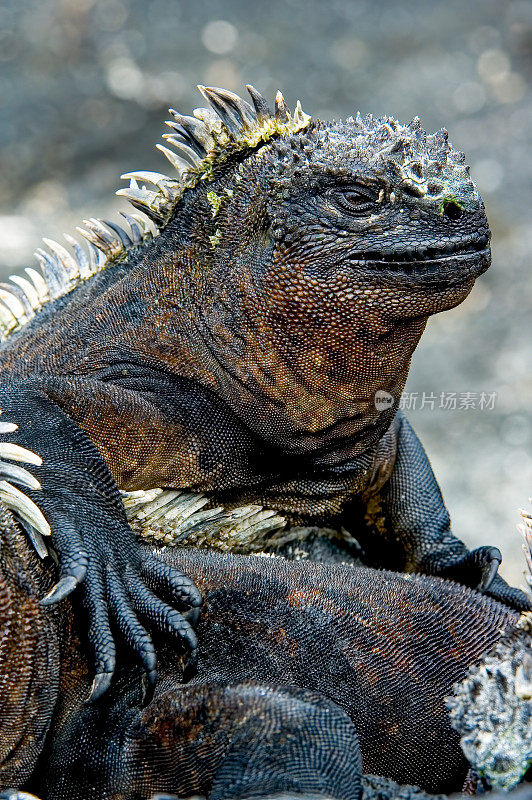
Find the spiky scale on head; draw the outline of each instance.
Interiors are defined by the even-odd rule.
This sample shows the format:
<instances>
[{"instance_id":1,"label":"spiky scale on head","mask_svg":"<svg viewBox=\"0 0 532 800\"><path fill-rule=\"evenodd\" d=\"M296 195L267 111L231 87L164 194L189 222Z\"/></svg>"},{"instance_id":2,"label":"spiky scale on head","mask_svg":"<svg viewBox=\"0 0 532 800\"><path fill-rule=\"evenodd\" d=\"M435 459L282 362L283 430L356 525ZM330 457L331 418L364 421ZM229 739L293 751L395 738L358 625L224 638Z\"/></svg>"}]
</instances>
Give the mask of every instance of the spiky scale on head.
<instances>
[{"instance_id":1,"label":"spiky scale on head","mask_svg":"<svg viewBox=\"0 0 532 800\"><path fill-rule=\"evenodd\" d=\"M478 202L478 192L469 177L469 167L464 164L465 157L462 152L454 150L449 141L446 129L442 129L434 134L427 134L421 126L419 118L415 117L409 125L405 126L390 117L378 119L368 116L363 121L359 116L355 121L352 117L346 122L353 124L358 128L367 148L374 151L373 157L376 167L380 164L387 165L395 171L401 187L411 192L416 196L429 198L434 201L443 213L446 202L453 201L464 207Z\"/></svg>"}]
</instances>

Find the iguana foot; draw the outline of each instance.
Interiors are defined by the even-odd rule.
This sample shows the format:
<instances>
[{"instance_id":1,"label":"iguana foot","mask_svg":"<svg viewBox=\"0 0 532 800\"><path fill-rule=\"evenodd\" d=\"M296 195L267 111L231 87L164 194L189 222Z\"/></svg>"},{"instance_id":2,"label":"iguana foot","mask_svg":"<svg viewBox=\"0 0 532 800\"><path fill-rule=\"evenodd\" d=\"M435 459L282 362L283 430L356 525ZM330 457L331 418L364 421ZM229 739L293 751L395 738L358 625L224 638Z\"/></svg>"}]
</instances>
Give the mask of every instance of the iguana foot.
<instances>
[{"instance_id":1,"label":"iguana foot","mask_svg":"<svg viewBox=\"0 0 532 800\"><path fill-rule=\"evenodd\" d=\"M156 653L151 637L144 624L182 642L194 656L197 645L196 635L191 625L178 610L159 598L146 584L147 577L155 590L181 606L185 604L198 608L201 604L201 596L191 580L180 572L159 563L154 555L147 556L140 562L133 533L124 523L113 518L102 509L84 502L79 512L78 507L71 509L68 519L62 515L54 516L52 528L54 543L60 562L60 576L58 582L41 601L43 605L50 605L61 601L81 583L83 604L89 616L89 637L94 651L96 670L89 701L98 700L109 688L116 664L116 648L111 625L117 628L123 639L137 655L144 667L148 688L156 683Z\"/></svg>"},{"instance_id":2,"label":"iguana foot","mask_svg":"<svg viewBox=\"0 0 532 800\"><path fill-rule=\"evenodd\" d=\"M503 578L497 574L498 568L502 560L501 551L495 546L482 546L465 554L459 559L443 567L439 567L433 570L433 574L452 580L475 589L519 611L529 610L531 606L526 594L517 588L509 586Z\"/></svg>"},{"instance_id":3,"label":"iguana foot","mask_svg":"<svg viewBox=\"0 0 532 800\"><path fill-rule=\"evenodd\" d=\"M499 549L493 546L481 546L464 555L461 559L448 567L442 574L448 573L444 576L451 578L455 577L459 582L477 589L478 591L485 592L490 588L497 574L498 569L502 560L502 555Z\"/></svg>"},{"instance_id":4,"label":"iguana foot","mask_svg":"<svg viewBox=\"0 0 532 800\"><path fill-rule=\"evenodd\" d=\"M76 520L55 518L53 526L54 546L60 559L60 579L41 602L46 606L60 601L82 582L82 603L89 616L89 637L94 653L96 670L89 701L97 700L109 688L116 664L116 648L112 627L116 628L127 645L136 653L144 668L149 692L156 681L156 654L152 639L146 628L158 631L183 643L194 656L197 645L196 635L191 625L176 608L158 597L155 592L160 593L179 606L190 605L197 609L201 604L201 596L191 580L180 572L160 564L154 554L139 561L134 535L125 524L112 518L99 508L84 506L84 516ZM92 531L106 532L104 536L96 537L92 535L90 543L84 544L88 525ZM148 576L154 591L148 589L146 583Z\"/></svg>"},{"instance_id":5,"label":"iguana foot","mask_svg":"<svg viewBox=\"0 0 532 800\"><path fill-rule=\"evenodd\" d=\"M471 551L467 551L458 557L453 553L452 561L448 556L444 557L441 552L431 554L422 560L416 571L434 575L457 582L485 593L494 582L498 568L502 560L502 556L498 548L490 546L482 546Z\"/></svg>"},{"instance_id":6,"label":"iguana foot","mask_svg":"<svg viewBox=\"0 0 532 800\"><path fill-rule=\"evenodd\" d=\"M81 600L88 616L88 637L93 649L96 669L89 700L95 701L109 688L116 664L116 632L142 662L146 675L147 695L156 682L156 652L148 630L160 632L177 641L190 651L193 662L197 645L197 638L192 626L197 619L202 597L192 581L179 571L160 562L153 553L143 554L142 560L134 532L128 526L118 490L105 464L92 444L58 409L43 404L38 410L39 436L34 440L31 424L23 430L11 423L1 423L0 432L20 441L16 443L0 442L0 498L16 516L28 533L38 553L43 557L49 552L42 537L47 535L59 562L59 580L40 603L45 606L61 602L80 585ZM43 423L48 423L51 435L47 438L42 435ZM25 463L23 468L12 461Z\"/></svg>"},{"instance_id":7,"label":"iguana foot","mask_svg":"<svg viewBox=\"0 0 532 800\"><path fill-rule=\"evenodd\" d=\"M487 595L518 611L523 612L532 610L532 602L525 592L516 587L508 585L503 578L497 575L489 588L486 592Z\"/></svg>"}]
</instances>

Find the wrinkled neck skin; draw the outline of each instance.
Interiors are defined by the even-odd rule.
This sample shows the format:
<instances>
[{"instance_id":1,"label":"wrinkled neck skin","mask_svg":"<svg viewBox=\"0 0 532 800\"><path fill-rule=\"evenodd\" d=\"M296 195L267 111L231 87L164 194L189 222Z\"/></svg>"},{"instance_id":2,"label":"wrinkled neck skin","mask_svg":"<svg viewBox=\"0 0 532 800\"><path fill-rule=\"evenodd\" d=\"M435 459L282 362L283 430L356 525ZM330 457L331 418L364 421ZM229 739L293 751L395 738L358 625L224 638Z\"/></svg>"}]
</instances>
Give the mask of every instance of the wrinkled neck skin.
<instances>
[{"instance_id":1,"label":"wrinkled neck skin","mask_svg":"<svg viewBox=\"0 0 532 800\"><path fill-rule=\"evenodd\" d=\"M297 262L289 272L282 271L279 260L274 253L259 276L250 276L244 268L231 281L245 289L239 298L240 310L230 312L237 325L221 322L225 309L216 297L204 312L204 325L201 332L218 361L213 371L219 377L217 392L224 392L226 401L259 437L291 453L310 453L334 447L345 449L349 440L350 456L357 455L379 439L390 425L406 380L412 354L426 325L426 317L395 321L371 305L371 296L365 293L367 286L362 285L341 313L338 308L342 300L326 280L306 279ZM377 411L374 393L383 389L395 399L394 406L384 411Z\"/></svg>"}]
</instances>

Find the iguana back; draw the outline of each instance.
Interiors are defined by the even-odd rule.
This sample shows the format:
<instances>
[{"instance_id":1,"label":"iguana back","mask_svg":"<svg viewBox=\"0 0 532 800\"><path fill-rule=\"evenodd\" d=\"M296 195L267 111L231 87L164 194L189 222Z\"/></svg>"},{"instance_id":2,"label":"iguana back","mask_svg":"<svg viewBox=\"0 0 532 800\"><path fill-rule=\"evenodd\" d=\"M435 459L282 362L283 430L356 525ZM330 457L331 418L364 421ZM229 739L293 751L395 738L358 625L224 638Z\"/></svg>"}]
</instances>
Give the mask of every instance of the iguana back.
<instances>
[{"instance_id":1,"label":"iguana back","mask_svg":"<svg viewBox=\"0 0 532 800\"><path fill-rule=\"evenodd\" d=\"M517 623L518 615L506 607L464 587L436 578L409 576L364 568L289 561L279 558L225 556L209 552L166 549L158 554L166 563L190 573L206 598L198 627L199 657L196 675L181 686L180 660L174 648L161 646L160 680L152 702L143 710L136 669L120 674L117 685L100 704L88 707L81 702L79 683L61 712L54 735L48 791L56 800L115 796L146 797L157 790L178 795L209 794L218 770L225 770L236 782L244 778L247 762L269 737L269 729L282 731L286 714L289 737L301 735L301 759L317 765L324 752L336 753L339 769L352 770L359 739L364 772L378 773L434 792L460 790L468 767L460 747L458 734L452 729L444 700L458 680ZM333 703L328 712L317 707L314 715L312 697ZM234 739L247 743L237 758L231 750ZM347 726L337 709L342 709L354 727ZM337 797L352 796L347 784ZM302 731L314 730L309 743ZM277 774L275 764L271 768L272 782Z\"/></svg>"}]
</instances>

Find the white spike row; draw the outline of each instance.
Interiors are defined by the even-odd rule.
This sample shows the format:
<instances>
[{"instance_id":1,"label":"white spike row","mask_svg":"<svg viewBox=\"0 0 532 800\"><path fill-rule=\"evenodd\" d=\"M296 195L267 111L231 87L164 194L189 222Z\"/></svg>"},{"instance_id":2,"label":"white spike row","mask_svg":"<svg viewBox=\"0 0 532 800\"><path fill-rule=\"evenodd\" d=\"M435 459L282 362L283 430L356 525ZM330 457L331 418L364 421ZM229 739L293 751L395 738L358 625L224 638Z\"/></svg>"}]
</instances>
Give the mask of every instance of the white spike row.
<instances>
[{"instance_id":1,"label":"white spike row","mask_svg":"<svg viewBox=\"0 0 532 800\"><path fill-rule=\"evenodd\" d=\"M210 134L206 125L202 120L194 116L190 116L182 115L171 107L169 111L176 123L185 129L189 135L199 143L206 153L215 148L215 141ZM174 126L175 123L171 121L166 121L167 125L175 130L177 130Z\"/></svg>"},{"instance_id":2,"label":"white spike row","mask_svg":"<svg viewBox=\"0 0 532 800\"><path fill-rule=\"evenodd\" d=\"M129 187L120 189L116 191L116 195L125 197L149 208L155 208L159 197L159 192L150 191L145 187L139 188L137 181L133 178L131 178Z\"/></svg>"},{"instance_id":3,"label":"white spike row","mask_svg":"<svg viewBox=\"0 0 532 800\"><path fill-rule=\"evenodd\" d=\"M37 490L41 489L41 483L26 469L15 464L5 462L0 462L0 479L15 483L26 488Z\"/></svg>"},{"instance_id":4,"label":"white spike row","mask_svg":"<svg viewBox=\"0 0 532 800\"><path fill-rule=\"evenodd\" d=\"M137 223L141 226L142 232L144 238L148 237L153 238L159 234L159 230L151 218L141 215L137 213L132 213L131 215Z\"/></svg>"},{"instance_id":5,"label":"white spike row","mask_svg":"<svg viewBox=\"0 0 532 800\"><path fill-rule=\"evenodd\" d=\"M87 241L94 249L99 254L103 254L104 258L106 258L108 248L97 235L88 221L84 219L84 222L87 226L88 230L77 225L76 229ZM90 261L91 274L94 274L97 270L99 255L98 256L98 260Z\"/></svg>"},{"instance_id":6,"label":"white spike row","mask_svg":"<svg viewBox=\"0 0 532 800\"><path fill-rule=\"evenodd\" d=\"M73 237L65 233L64 237L68 244L73 248L78 266L79 266L79 273L82 279L87 279L92 275L90 264L90 260L78 241Z\"/></svg>"},{"instance_id":7,"label":"white spike row","mask_svg":"<svg viewBox=\"0 0 532 800\"><path fill-rule=\"evenodd\" d=\"M36 466L42 466L42 458L35 453L25 448L15 444L7 442L0 442L0 458L4 458L10 460L32 464Z\"/></svg>"},{"instance_id":8,"label":"white spike row","mask_svg":"<svg viewBox=\"0 0 532 800\"><path fill-rule=\"evenodd\" d=\"M97 242L92 242L101 250L112 258L116 257L122 253L124 249L122 241L116 232L108 228L101 220L95 218L84 220L84 224L95 234Z\"/></svg>"},{"instance_id":9,"label":"white spike row","mask_svg":"<svg viewBox=\"0 0 532 800\"><path fill-rule=\"evenodd\" d=\"M29 280L17 275L11 275L10 280L20 288L25 294L34 310L38 310L41 306L41 302L35 286Z\"/></svg>"},{"instance_id":10,"label":"white spike row","mask_svg":"<svg viewBox=\"0 0 532 800\"><path fill-rule=\"evenodd\" d=\"M246 506L228 510L221 507L206 508L210 499L203 494L182 492L177 490L154 489L121 494L130 525L141 535L173 545L200 546L214 546L222 551L238 549L243 552L261 551L275 533L285 526L287 520L277 515L275 511L255 506Z\"/></svg>"},{"instance_id":11,"label":"white spike row","mask_svg":"<svg viewBox=\"0 0 532 800\"><path fill-rule=\"evenodd\" d=\"M41 466L42 458L35 453L14 443L2 442L0 446L0 499L7 508L17 516L27 533L31 542L40 557L45 557L48 551L41 537L51 535L50 526L38 506L17 487L12 483L36 491L42 488L39 480L26 469L13 462L22 462ZM16 431L19 427L14 423L0 421L0 434L7 434Z\"/></svg>"},{"instance_id":12,"label":"white spike row","mask_svg":"<svg viewBox=\"0 0 532 800\"><path fill-rule=\"evenodd\" d=\"M48 247L57 257L67 272L68 276L71 280L75 280L79 275L79 266L71 254L60 244L54 240L43 237L43 241Z\"/></svg>"},{"instance_id":13,"label":"white spike row","mask_svg":"<svg viewBox=\"0 0 532 800\"><path fill-rule=\"evenodd\" d=\"M233 92L219 87L207 87L198 83L198 88L208 102L212 104L214 101L216 111L218 105L231 119L232 117L240 128L244 128L251 129L257 125L257 118L254 110L248 102Z\"/></svg>"},{"instance_id":14,"label":"white spike row","mask_svg":"<svg viewBox=\"0 0 532 800\"><path fill-rule=\"evenodd\" d=\"M19 299L12 293L0 288L0 299L8 309L16 320L21 324L28 319L24 307Z\"/></svg>"},{"instance_id":15,"label":"white spike row","mask_svg":"<svg viewBox=\"0 0 532 800\"><path fill-rule=\"evenodd\" d=\"M223 122L217 114L211 109L200 107L193 110L193 116L202 122L205 126L209 134L213 134L218 138L224 130Z\"/></svg>"},{"instance_id":16,"label":"white spike row","mask_svg":"<svg viewBox=\"0 0 532 800\"><path fill-rule=\"evenodd\" d=\"M123 211L119 212L126 221L129 227L131 234L132 241L134 246L138 246L142 241L142 234L141 230L138 225L137 221L129 214Z\"/></svg>"},{"instance_id":17,"label":"white spike row","mask_svg":"<svg viewBox=\"0 0 532 800\"><path fill-rule=\"evenodd\" d=\"M160 150L172 165L178 174L181 180L191 168L191 164L168 148L158 143L155 147Z\"/></svg>"},{"instance_id":18,"label":"white spike row","mask_svg":"<svg viewBox=\"0 0 532 800\"><path fill-rule=\"evenodd\" d=\"M28 266L25 271L30 278L34 286L39 298L41 304L46 303L50 299L49 294L49 290L42 274L33 268Z\"/></svg>"},{"instance_id":19,"label":"white spike row","mask_svg":"<svg viewBox=\"0 0 532 800\"><path fill-rule=\"evenodd\" d=\"M171 180L171 178L165 174L149 171L136 171L123 174L120 178L125 179L129 179L133 178L138 181L147 181L162 187L166 182Z\"/></svg>"},{"instance_id":20,"label":"white spike row","mask_svg":"<svg viewBox=\"0 0 532 800\"><path fill-rule=\"evenodd\" d=\"M0 499L5 505L25 522L44 536L51 536L51 531L50 525L36 504L21 491L8 482L2 480L0 483Z\"/></svg>"},{"instance_id":21,"label":"white spike row","mask_svg":"<svg viewBox=\"0 0 532 800\"><path fill-rule=\"evenodd\" d=\"M197 153L187 144L182 140L178 134L171 134L165 133L162 138L166 140L177 150L184 154L189 160L189 170L191 165L195 167L202 162ZM161 148L157 144L156 147Z\"/></svg>"},{"instance_id":22,"label":"white spike row","mask_svg":"<svg viewBox=\"0 0 532 800\"><path fill-rule=\"evenodd\" d=\"M18 328L18 322L9 309L0 302L0 325L1 339L2 341L14 330Z\"/></svg>"},{"instance_id":23,"label":"white spike row","mask_svg":"<svg viewBox=\"0 0 532 800\"><path fill-rule=\"evenodd\" d=\"M10 283L0 283L0 288L4 290L7 294L12 295L21 303L24 310L24 314L27 319L32 319L35 315L35 311L26 294L14 281Z\"/></svg>"},{"instance_id":24,"label":"white spike row","mask_svg":"<svg viewBox=\"0 0 532 800\"><path fill-rule=\"evenodd\" d=\"M137 181L147 181L157 186L169 200L175 195L175 187L179 185L179 181L177 181L164 174L146 171L140 171L138 172L132 172L124 174L120 177L123 179L133 179Z\"/></svg>"},{"instance_id":25,"label":"white spike row","mask_svg":"<svg viewBox=\"0 0 532 800\"><path fill-rule=\"evenodd\" d=\"M58 298L70 290L76 284L70 280L64 268L55 255L38 247L34 254L40 264L44 279L47 284L50 297L52 300Z\"/></svg>"},{"instance_id":26,"label":"white spike row","mask_svg":"<svg viewBox=\"0 0 532 800\"><path fill-rule=\"evenodd\" d=\"M0 300L0 324L2 331L2 341L13 331L18 329L22 324L9 310Z\"/></svg>"}]
</instances>

